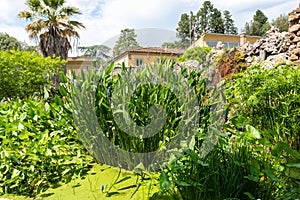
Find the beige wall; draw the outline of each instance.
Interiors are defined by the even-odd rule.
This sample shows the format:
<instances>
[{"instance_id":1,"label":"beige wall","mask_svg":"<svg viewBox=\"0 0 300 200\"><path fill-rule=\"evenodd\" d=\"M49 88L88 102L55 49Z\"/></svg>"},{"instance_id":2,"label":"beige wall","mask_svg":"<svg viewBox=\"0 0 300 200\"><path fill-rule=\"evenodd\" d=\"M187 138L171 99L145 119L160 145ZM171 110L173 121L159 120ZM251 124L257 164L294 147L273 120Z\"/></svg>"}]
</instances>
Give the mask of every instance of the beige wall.
<instances>
[{"instance_id":1,"label":"beige wall","mask_svg":"<svg viewBox=\"0 0 300 200\"><path fill-rule=\"evenodd\" d=\"M122 57L114 61L116 65L122 64L123 61L126 67L132 66L133 67L137 66L136 65L136 59L143 59L143 64L151 64L155 63L160 59L164 58L168 59L177 60L178 56L174 54L169 54L161 53L163 54L155 53L147 53L135 52L133 53L129 52Z\"/></svg>"},{"instance_id":2,"label":"beige wall","mask_svg":"<svg viewBox=\"0 0 300 200\"><path fill-rule=\"evenodd\" d=\"M73 71L78 77L81 73L81 69L85 74L88 71L93 71L94 67L93 67L92 63L94 60L95 59L87 58L68 58L66 66L66 75L67 77L71 77L71 71Z\"/></svg>"},{"instance_id":3,"label":"beige wall","mask_svg":"<svg viewBox=\"0 0 300 200\"><path fill-rule=\"evenodd\" d=\"M120 58L119 59L115 61L115 66L116 66L120 65L121 67L121 65L124 61L125 66L128 66L128 60L129 62L128 55L126 54Z\"/></svg>"}]
</instances>

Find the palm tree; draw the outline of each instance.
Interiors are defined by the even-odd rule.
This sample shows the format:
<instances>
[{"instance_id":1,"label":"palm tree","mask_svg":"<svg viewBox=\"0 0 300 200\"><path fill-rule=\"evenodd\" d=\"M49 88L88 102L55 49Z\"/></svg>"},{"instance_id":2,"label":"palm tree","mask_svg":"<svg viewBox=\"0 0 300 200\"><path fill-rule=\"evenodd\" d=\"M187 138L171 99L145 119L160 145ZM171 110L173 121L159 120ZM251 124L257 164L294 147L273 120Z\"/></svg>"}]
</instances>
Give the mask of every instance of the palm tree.
<instances>
[{"instance_id":1,"label":"palm tree","mask_svg":"<svg viewBox=\"0 0 300 200\"><path fill-rule=\"evenodd\" d=\"M32 21L26 26L25 30L29 33L29 37L36 40L38 43L39 49L44 57L60 56L60 58L66 60L68 56L68 53L71 48L71 39L78 39L80 34L74 29L79 28L85 28L83 24L77 21L70 20L70 17L77 14L81 14L78 8L70 6L64 6L66 0L27 0L26 3L30 11L23 11L18 14L19 17ZM64 69L65 72L65 66Z\"/></svg>"}]
</instances>

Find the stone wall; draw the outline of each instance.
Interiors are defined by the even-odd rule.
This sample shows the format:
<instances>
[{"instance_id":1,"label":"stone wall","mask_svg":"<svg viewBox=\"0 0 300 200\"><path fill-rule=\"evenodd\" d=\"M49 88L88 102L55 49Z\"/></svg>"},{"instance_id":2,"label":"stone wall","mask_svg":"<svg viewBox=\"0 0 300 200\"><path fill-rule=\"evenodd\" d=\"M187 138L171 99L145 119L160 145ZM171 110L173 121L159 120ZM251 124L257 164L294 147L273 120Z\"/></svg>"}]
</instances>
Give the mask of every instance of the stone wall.
<instances>
[{"instance_id":1,"label":"stone wall","mask_svg":"<svg viewBox=\"0 0 300 200\"><path fill-rule=\"evenodd\" d=\"M298 8L290 12L289 15L288 22L289 20L289 25L290 41L291 43L288 54L289 56L289 60L294 61L298 61L300 57L300 7L298 7Z\"/></svg>"},{"instance_id":2,"label":"stone wall","mask_svg":"<svg viewBox=\"0 0 300 200\"><path fill-rule=\"evenodd\" d=\"M267 32L265 37L259 40L252 44L248 43L244 44L240 48L244 53L246 57L246 61L250 64L265 61L269 61L273 63L276 63L284 61L291 61L295 62L300 60L300 6L298 8L290 12L288 18L289 24L289 28L288 32L281 32L275 27L273 27Z\"/></svg>"},{"instance_id":3,"label":"stone wall","mask_svg":"<svg viewBox=\"0 0 300 200\"><path fill-rule=\"evenodd\" d=\"M252 44L248 43L244 44L239 48L244 52L246 59L246 61L249 63L265 61L265 60L273 62L280 62L288 59L288 55L285 53L289 50L290 44L290 33L286 32L284 32L280 33L278 29L279 28L273 27L268 31L267 30L266 36Z\"/></svg>"}]
</instances>

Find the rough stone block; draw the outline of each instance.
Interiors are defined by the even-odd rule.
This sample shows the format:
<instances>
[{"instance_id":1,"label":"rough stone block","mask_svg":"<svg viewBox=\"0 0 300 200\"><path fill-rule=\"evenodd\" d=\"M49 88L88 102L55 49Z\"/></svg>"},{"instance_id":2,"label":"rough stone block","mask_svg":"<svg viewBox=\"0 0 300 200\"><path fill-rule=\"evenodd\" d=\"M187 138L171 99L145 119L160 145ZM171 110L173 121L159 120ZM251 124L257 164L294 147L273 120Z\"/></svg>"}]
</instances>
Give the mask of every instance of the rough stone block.
<instances>
[{"instance_id":1,"label":"rough stone block","mask_svg":"<svg viewBox=\"0 0 300 200\"><path fill-rule=\"evenodd\" d=\"M298 56L294 54L292 54L289 58L289 60L294 61L298 60Z\"/></svg>"},{"instance_id":2,"label":"rough stone block","mask_svg":"<svg viewBox=\"0 0 300 200\"><path fill-rule=\"evenodd\" d=\"M300 24L296 24L290 27L289 28L289 32L295 32L295 33L300 31ZM298 36L298 33L297 34Z\"/></svg>"},{"instance_id":3,"label":"rough stone block","mask_svg":"<svg viewBox=\"0 0 300 200\"><path fill-rule=\"evenodd\" d=\"M291 22L292 22L300 19L300 14L296 14L294 13L290 15L289 14L288 21Z\"/></svg>"}]
</instances>

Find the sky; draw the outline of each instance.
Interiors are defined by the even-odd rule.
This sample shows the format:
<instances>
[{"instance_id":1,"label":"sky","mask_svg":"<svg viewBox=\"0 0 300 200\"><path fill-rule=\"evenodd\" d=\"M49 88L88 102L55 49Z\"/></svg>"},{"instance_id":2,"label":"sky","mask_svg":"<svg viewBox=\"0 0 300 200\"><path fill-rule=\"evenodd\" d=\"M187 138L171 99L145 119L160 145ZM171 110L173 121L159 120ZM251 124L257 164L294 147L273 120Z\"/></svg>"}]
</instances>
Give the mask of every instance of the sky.
<instances>
[{"instance_id":1,"label":"sky","mask_svg":"<svg viewBox=\"0 0 300 200\"><path fill-rule=\"evenodd\" d=\"M204 0L66 0L66 5L70 5L79 8L82 14L73 18L83 23L86 28L78 31L80 35L79 46L88 46L98 44L104 44L109 46L113 46L121 30L125 28L134 28L138 36L138 42L143 46L158 46L163 42L176 40L176 30L181 14L191 12L196 13L202 6ZM259 9L267 16L270 22L282 14L286 14L299 6L299 0L231 0L226 1L222 0L211 0L212 4L221 11L228 10L232 15L232 17L240 33L246 22L250 22L252 20L256 10ZM0 0L0 31L15 37L19 40L26 42L32 45L34 41L29 40L25 27L28 22L18 18L17 14L21 11L28 9L25 4L25 0Z\"/></svg>"}]
</instances>

